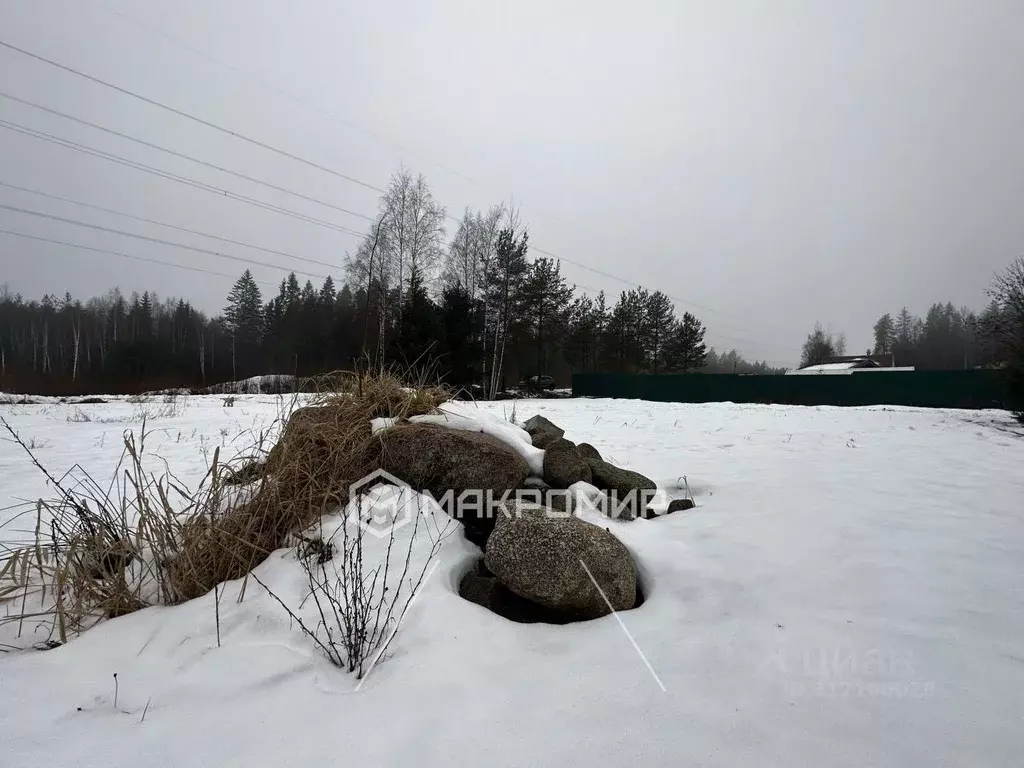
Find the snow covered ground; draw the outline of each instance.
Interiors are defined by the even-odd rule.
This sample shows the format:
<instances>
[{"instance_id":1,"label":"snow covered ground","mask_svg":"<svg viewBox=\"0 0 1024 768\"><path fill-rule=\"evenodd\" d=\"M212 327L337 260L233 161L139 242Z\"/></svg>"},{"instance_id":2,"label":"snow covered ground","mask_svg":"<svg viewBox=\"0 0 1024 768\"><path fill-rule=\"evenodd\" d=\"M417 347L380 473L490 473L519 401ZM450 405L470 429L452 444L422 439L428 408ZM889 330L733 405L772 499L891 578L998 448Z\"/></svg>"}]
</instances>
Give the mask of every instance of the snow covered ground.
<instances>
[{"instance_id":1,"label":"snow covered ground","mask_svg":"<svg viewBox=\"0 0 1024 768\"><path fill-rule=\"evenodd\" d=\"M671 491L685 474L699 506L661 519L605 523L630 547L641 567L648 599L642 607L616 617L567 626L515 625L459 598L456 584L475 552L457 536L445 543L435 572L413 604L387 658L361 684L330 666L265 593L250 582L244 601L237 603L238 584L229 585L221 604L221 648L217 647L212 595L172 608L152 608L102 625L54 652L0 653L0 765L146 766L461 765L1020 766L1024 747L1024 439L1005 413L893 408L804 408L722 404L688 405L615 400L545 400L482 404L490 414L545 415L618 463L649 475ZM170 467L186 484L198 482L216 445L229 455L277 417L282 398L246 396L227 409L219 397L183 397L179 404L1 405L0 411L53 471L80 464L96 477L110 476L122 430L138 429L142 409L149 409L151 468ZM19 513L18 503L48 494L44 479L11 441L0 443L0 524ZM262 580L290 598L301 598L304 577L293 556L281 550L257 570ZM17 520L0 529L0 538L19 539Z\"/></svg>"}]
</instances>

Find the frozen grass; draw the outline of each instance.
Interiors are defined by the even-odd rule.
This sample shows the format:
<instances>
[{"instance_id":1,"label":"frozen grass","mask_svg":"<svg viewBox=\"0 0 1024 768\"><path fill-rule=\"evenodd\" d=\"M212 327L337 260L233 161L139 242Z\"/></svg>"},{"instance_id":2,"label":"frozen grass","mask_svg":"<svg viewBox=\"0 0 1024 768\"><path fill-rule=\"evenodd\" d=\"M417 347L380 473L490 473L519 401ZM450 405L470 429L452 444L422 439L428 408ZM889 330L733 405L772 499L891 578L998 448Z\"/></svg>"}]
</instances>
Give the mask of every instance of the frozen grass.
<instances>
[{"instance_id":1,"label":"frozen grass","mask_svg":"<svg viewBox=\"0 0 1024 768\"><path fill-rule=\"evenodd\" d=\"M23 462L34 464L56 494L37 503L29 542L0 550L0 600L5 609L0 624L17 624L20 639L26 621L50 626L43 644L62 643L104 618L114 618L154 604L173 604L204 595L222 582L245 576L293 534L348 503L348 486L379 465L379 439L372 435L369 422L380 415L400 419L429 412L448 397L443 388L407 388L396 377L383 376L331 377L332 390L313 395L306 407L293 411L297 398L284 405L276 423L261 431L226 464L221 458L221 446L215 446L207 470L196 487L190 489L165 466L160 474L143 468L150 419L177 419L186 412L188 399L171 392L158 398L128 398L136 409L126 421L140 426L101 450L121 452L108 484L81 469L56 478L36 455L45 442L23 439L6 420L2 422L12 440L24 450ZM75 406L66 417L69 424L123 422L123 417L91 417ZM380 628L375 625L373 635L353 657L361 670L367 647L376 647ZM353 551L346 537L345 565ZM271 451L271 434L282 433ZM209 445L200 441L200 450L207 456Z\"/></svg>"}]
</instances>

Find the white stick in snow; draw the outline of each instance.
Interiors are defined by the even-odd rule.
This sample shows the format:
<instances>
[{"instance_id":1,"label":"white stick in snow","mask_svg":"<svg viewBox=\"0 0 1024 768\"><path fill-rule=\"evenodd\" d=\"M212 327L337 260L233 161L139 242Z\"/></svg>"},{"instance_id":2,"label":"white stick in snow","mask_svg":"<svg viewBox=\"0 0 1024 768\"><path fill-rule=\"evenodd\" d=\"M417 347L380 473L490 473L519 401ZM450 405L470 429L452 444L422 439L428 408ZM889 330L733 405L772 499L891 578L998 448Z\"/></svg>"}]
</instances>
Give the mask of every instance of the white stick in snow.
<instances>
[{"instance_id":1,"label":"white stick in snow","mask_svg":"<svg viewBox=\"0 0 1024 768\"><path fill-rule=\"evenodd\" d=\"M600 586L581 557L580 562L587 574L607 605L624 633L627 637L639 656L662 691L668 693L666 688L648 660L610 602L602 588Z\"/></svg>"}]
</instances>

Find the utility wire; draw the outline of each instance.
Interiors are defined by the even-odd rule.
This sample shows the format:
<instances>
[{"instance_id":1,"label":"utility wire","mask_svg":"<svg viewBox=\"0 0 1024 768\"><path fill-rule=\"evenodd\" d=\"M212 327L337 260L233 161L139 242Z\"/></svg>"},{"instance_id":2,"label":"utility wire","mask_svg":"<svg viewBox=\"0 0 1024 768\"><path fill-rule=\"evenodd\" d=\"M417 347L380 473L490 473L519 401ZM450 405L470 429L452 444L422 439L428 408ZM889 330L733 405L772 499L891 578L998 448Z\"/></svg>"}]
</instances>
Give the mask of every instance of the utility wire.
<instances>
[{"instance_id":1,"label":"utility wire","mask_svg":"<svg viewBox=\"0 0 1024 768\"><path fill-rule=\"evenodd\" d=\"M253 249L292 259L304 260L304 258L293 254L265 247L231 239L143 217L65 197L1 181L0 186L35 195L103 212L146 223L224 242L235 245ZM313 263L324 264L320 262Z\"/></svg>"},{"instance_id":2,"label":"utility wire","mask_svg":"<svg viewBox=\"0 0 1024 768\"><path fill-rule=\"evenodd\" d=\"M173 173L69 140L15 123L0 119L0 127L5 129L103 159L123 166L132 168L212 193L219 196L232 199L309 223L361 238L363 234L349 228L243 195L190 178Z\"/></svg>"},{"instance_id":3,"label":"utility wire","mask_svg":"<svg viewBox=\"0 0 1024 768\"><path fill-rule=\"evenodd\" d=\"M0 127L78 151L129 167L133 168L210 192L254 205L258 207L359 237L364 236L355 231L299 213L225 190L188 178L184 177L84 145L7 121L0 120ZM247 261L256 265L287 271L295 271L282 266L243 258L169 242L123 232L129 237L136 237L205 253L229 259ZM643 287L641 284L625 279L530 245L532 250L556 259L634 287ZM767 346L763 343L751 339L715 332L715 336L740 343ZM287 253L288 257L333 269L338 266L327 263ZM675 302L700 306L670 295ZM255 246L212 236L212 237L248 247ZM79 223L80 226L86 226L97 229L111 230L93 225ZM304 272L304 274L320 278L327 277L319 274ZM59 218L40 213L28 214ZM146 221L159 225L164 224L151 220ZM192 230L193 234L207 235ZM589 290L595 290L586 286L579 286ZM0 206L16 210L8 206ZM172 227L179 230L185 228Z\"/></svg>"},{"instance_id":4,"label":"utility wire","mask_svg":"<svg viewBox=\"0 0 1024 768\"><path fill-rule=\"evenodd\" d=\"M293 92L275 85L261 77L215 56L201 49L110 7L103 7L107 12L168 42L212 62L221 67L250 80L270 91L335 119L341 120L352 126L364 131L380 140L389 142L402 149L402 145L393 139L382 136L337 113ZM635 287L644 287L637 283L586 265L580 262L531 246L531 250L585 270L591 271L609 279ZM669 296L676 302L694 307L720 316L741 319L737 315L674 296ZM443 169L475 184L475 180L459 171L439 165ZM458 222L458 218L451 214L446 214L446 218ZM733 323L734 327L747 328Z\"/></svg>"},{"instance_id":5,"label":"utility wire","mask_svg":"<svg viewBox=\"0 0 1024 768\"><path fill-rule=\"evenodd\" d=\"M244 141L253 145L322 171L355 184L380 193L385 191L381 188L342 173L333 169L219 125L210 121L150 98L40 55L14 45L0 39L0 46L46 64L57 68L169 112L193 121L199 124Z\"/></svg>"},{"instance_id":6,"label":"utility wire","mask_svg":"<svg viewBox=\"0 0 1024 768\"><path fill-rule=\"evenodd\" d=\"M12 101L80 124L135 143L233 176L311 202L330 208L355 217L370 221L374 218L301 193L277 185L200 159L174 150L112 129L10 94L0 90L0 96Z\"/></svg>"},{"instance_id":7,"label":"utility wire","mask_svg":"<svg viewBox=\"0 0 1024 768\"><path fill-rule=\"evenodd\" d=\"M137 93L4 41L0 39L0 46L34 59L116 91L227 134L268 150L373 190L383 193L383 189L348 175L244 135ZM634 286L638 284L547 251L533 248L538 252L560 260L580 268L589 270L608 278ZM702 309L709 312L730 317L729 313L676 297L670 297L675 301ZM446 214L447 218L458 221L453 215Z\"/></svg>"},{"instance_id":8,"label":"utility wire","mask_svg":"<svg viewBox=\"0 0 1024 768\"><path fill-rule=\"evenodd\" d=\"M187 250L206 255L289 272L295 271L308 276L326 279L328 275L310 272L302 272L277 264L255 260L176 242L147 236L58 216L39 211L35 211L4 204L0 204L0 209L68 224L103 232L128 237L162 245ZM337 266L311 259L302 258L301 260L332 268Z\"/></svg>"},{"instance_id":9,"label":"utility wire","mask_svg":"<svg viewBox=\"0 0 1024 768\"><path fill-rule=\"evenodd\" d=\"M120 257L137 261L176 268L216 276L232 279L236 279L236 276L196 267L128 254L121 252L98 248L60 240L22 233L0 228L0 233L18 237L80 249L92 252ZM266 285L271 286L276 285L266 281L256 281Z\"/></svg>"},{"instance_id":10,"label":"utility wire","mask_svg":"<svg viewBox=\"0 0 1024 768\"><path fill-rule=\"evenodd\" d=\"M34 59L164 110L293 160L372 190L383 193L383 189L333 169L219 125L140 94L14 45L1 39L0 46ZM535 248L536 251L578 267L626 284L638 286L633 282L555 254ZM734 316L729 313L676 297L670 296L674 301L703 309L709 312L724 316ZM764 343L738 337L727 337L722 334L715 334L727 338L732 338L764 347ZM447 217L457 220L452 215Z\"/></svg>"},{"instance_id":11,"label":"utility wire","mask_svg":"<svg viewBox=\"0 0 1024 768\"><path fill-rule=\"evenodd\" d=\"M391 144L404 152L417 151L415 147L408 146L392 137L380 133L334 110L324 106L303 95L279 86L258 75L207 52L160 29L121 12L101 2L94 2L79 8L95 11L97 7L127 23L141 29L171 44L209 61L223 69L230 71L277 95L349 126L382 142ZM479 182L453 168L447 166L436 161L429 161L437 168L478 186Z\"/></svg>"}]
</instances>

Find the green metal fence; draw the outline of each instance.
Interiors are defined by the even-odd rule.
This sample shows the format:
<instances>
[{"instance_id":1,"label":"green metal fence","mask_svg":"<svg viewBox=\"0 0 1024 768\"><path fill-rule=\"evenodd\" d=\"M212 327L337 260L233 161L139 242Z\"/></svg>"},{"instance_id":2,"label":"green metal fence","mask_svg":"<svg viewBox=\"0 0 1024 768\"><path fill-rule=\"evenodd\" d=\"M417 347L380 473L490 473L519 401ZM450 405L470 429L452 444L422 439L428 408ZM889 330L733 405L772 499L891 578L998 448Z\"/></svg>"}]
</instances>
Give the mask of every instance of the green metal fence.
<instances>
[{"instance_id":1,"label":"green metal fence","mask_svg":"<svg viewBox=\"0 0 1024 768\"><path fill-rule=\"evenodd\" d=\"M573 395L578 396L641 399L654 401L699 403L708 402L765 403L850 406L871 405L896 405L962 408L1004 408L1006 399L1002 377L995 371L968 370L964 371L932 371L870 372L839 375L795 375L675 374L641 375L606 373L573 374Z\"/></svg>"}]
</instances>

